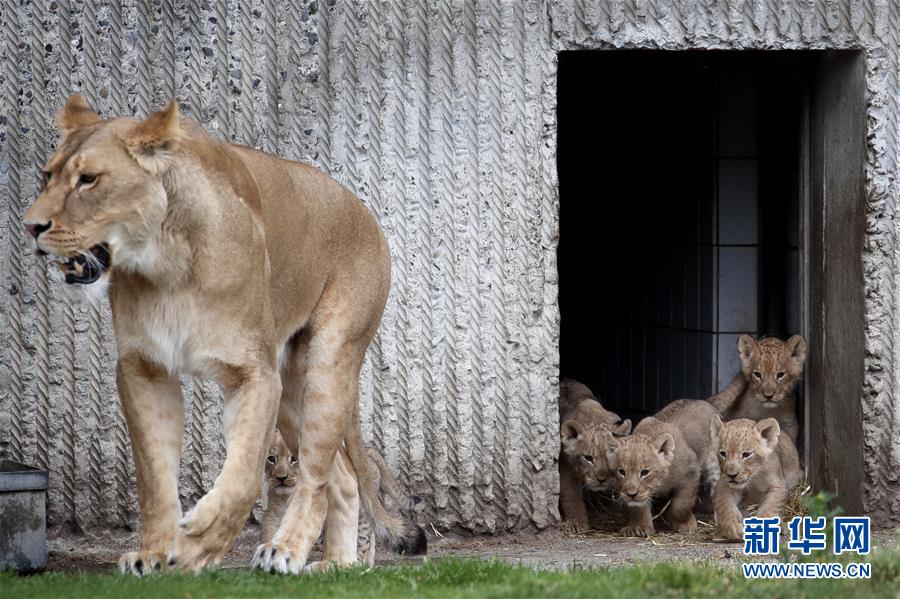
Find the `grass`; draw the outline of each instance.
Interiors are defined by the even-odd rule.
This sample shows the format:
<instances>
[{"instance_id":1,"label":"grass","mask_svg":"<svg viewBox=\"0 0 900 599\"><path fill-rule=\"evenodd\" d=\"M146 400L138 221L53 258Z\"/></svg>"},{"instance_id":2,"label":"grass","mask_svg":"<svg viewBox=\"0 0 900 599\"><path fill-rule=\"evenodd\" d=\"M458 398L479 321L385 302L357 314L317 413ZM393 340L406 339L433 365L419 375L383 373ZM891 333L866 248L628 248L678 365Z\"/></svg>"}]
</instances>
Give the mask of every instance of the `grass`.
<instances>
[{"instance_id":1,"label":"grass","mask_svg":"<svg viewBox=\"0 0 900 599\"><path fill-rule=\"evenodd\" d=\"M546 571L494 561L447 559L429 561L421 564L370 569L357 568L311 576L294 577L273 575L245 570L210 571L199 576L181 575L160 575L142 579L114 574L71 574L53 573L24 577L0 572L0 597L26 598L31 597L85 597L96 598L181 597L195 599L206 597L315 597L356 598L360 597L425 598L564 597L568 598L699 597L816 597L897 597L900 593L900 553L883 551L872 557L872 578L867 580L840 581L824 580L748 581L743 578L737 562L726 565L671 563L620 567L612 569L574 569L568 572Z\"/></svg>"}]
</instances>

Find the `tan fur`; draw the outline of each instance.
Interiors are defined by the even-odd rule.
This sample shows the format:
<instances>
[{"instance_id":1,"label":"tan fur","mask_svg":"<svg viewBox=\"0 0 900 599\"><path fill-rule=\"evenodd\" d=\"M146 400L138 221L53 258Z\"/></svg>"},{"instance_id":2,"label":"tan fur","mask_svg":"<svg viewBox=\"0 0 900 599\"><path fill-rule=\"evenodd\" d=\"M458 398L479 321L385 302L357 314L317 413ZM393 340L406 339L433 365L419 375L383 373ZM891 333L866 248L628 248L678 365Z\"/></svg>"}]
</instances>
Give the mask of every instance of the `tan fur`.
<instances>
[{"instance_id":1,"label":"tan fur","mask_svg":"<svg viewBox=\"0 0 900 599\"><path fill-rule=\"evenodd\" d=\"M606 436L607 451L610 468L615 472L619 498L626 504L627 522L620 532L624 536L650 536L655 532L651 511L653 499L672 497L664 516L676 532L692 532L697 526L693 513L701 483L710 488L715 486L716 471L709 432L710 421L717 414L709 403L697 400L678 400L669 404L654 417L647 417L639 423L630 437L618 439L611 435Z\"/></svg>"},{"instance_id":2,"label":"tan fur","mask_svg":"<svg viewBox=\"0 0 900 599\"><path fill-rule=\"evenodd\" d=\"M771 336L756 341L747 335L742 335L737 342L742 368L728 387L709 400L722 415L725 420L740 418L755 420L771 417L778 421L782 431L787 434L795 445L799 434L799 426L796 413L797 409L794 389L801 376L806 356L806 341L797 334L784 341Z\"/></svg>"},{"instance_id":3,"label":"tan fur","mask_svg":"<svg viewBox=\"0 0 900 599\"><path fill-rule=\"evenodd\" d=\"M142 526L140 550L122 556L121 569L141 574L169 555L171 565L191 571L218 562L233 542L260 491L259 483L269 436L276 419L290 452L299 458L298 483L272 542L260 547L253 563L268 570L299 573L326 517L326 485L343 441L365 505L380 527L401 538L405 524L386 512L373 491L358 423L357 400L359 373L365 351L379 324L390 285L390 256L385 238L371 214L352 193L315 168L215 140L192 121L180 118L175 102L143 121L123 117L103 121L78 97L69 100L59 117L65 137L43 168L50 176L23 221L37 230L47 227L33 242L40 251L68 258L105 243L112 261L102 280L108 281L118 354L117 383L134 452ZM183 516L178 498L177 485L183 422L183 403L178 382L181 375L213 379L223 388L227 459L213 489Z\"/></svg>"},{"instance_id":4,"label":"tan fur","mask_svg":"<svg viewBox=\"0 0 900 599\"><path fill-rule=\"evenodd\" d=\"M780 433L780 426L773 417L756 422L745 419L740 419L724 422L717 416L712 421L710 431L721 472L715 495L716 520L719 532L727 539L738 540L743 539L743 516L740 508L754 504L759 505L756 515L760 517L771 517L780 516L788 494L800 479L801 471L797 450L789 437Z\"/></svg>"},{"instance_id":5,"label":"tan fur","mask_svg":"<svg viewBox=\"0 0 900 599\"><path fill-rule=\"evenodd\" d=\"M628 434L632 425L629 420L622 421L617 415L604 409L586 386L574 380L565 379L560 382L560 394L559 398L561 450L559 459L560 469L560 509L563 520L563 529L572 532L580 532L589 529L587 511L582 492L584 488L593 491L612 490L616 480L610 473L606 458L606 445L604 431L619 435Z\"/></svg>"}]
</instances>

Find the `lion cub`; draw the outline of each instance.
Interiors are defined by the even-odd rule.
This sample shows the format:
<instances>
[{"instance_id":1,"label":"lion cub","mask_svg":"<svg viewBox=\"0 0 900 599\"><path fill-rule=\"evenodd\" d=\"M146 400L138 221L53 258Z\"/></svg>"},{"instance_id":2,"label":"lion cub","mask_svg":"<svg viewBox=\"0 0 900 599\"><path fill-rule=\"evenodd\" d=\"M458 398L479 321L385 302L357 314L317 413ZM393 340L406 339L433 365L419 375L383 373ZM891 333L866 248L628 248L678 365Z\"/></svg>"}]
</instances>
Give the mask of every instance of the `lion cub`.
<instances>
[{"instance_id":1,"label":"lion cub","mask_svg":"<svg viewBox=\"0 0 900 599\"><path fill-rule=\"evenodd\" d=\"M744 418L756 421L770 417L777 419L782 432L786 433L796 446L799 428L796 412L796 399L794 388L802 373L807 347L805 340L800 335L795 335L784 341L774 337L766 337L757 341L747 335L743 335L737 340L742 369L727 388L709 400L726 420Z\"/></svg>"},{"instance_id":2,"label":"lion cub","mask_svg":"<svg viewBox=\"0 0 900 599\"><path fill-rule=\"evenodd\" d=\"M677 400L664 407L656 416L645 418L635 428L632 436L619 439L610 434L606 435L607 452L610 468L615 470L618 484L618 495L627 506L627 522L619 532L624 536L646 537L655 533L651 511L653 498L672 497L665 514L675 532L690 532L696 529L696 519L693 514L701 483L710 489L715 486L717 475L709 432L710 422L716 415L714 408L707 402L698 400Z\"/></svg>"},{"instance_id":3,"label":"lion cub","mask_svg":"<svg viewBox=\"0 0 900 599\"><path fill-rule=\"evenodd\" d=\"M610 474L606 458L604 433L608 432L614 435L627 435L631 427L630 419L623 421L615 414L604 409L599 401L585 385L570 379L563 379L560 384L560 395L559 399L561 448L559 460L560 488L560 509L563 520L563 530L570 532L580 532L589 529L587 510L582 493L585 488L591 491L611 490L616 482Z\"/></svg>"},{"instance_id":4,"label":"lion cub","mask_svg":"<svg viewBox=\"0 0 900 599\"><path fill-rule=\"evenodd\" d=\"M711 422L711 434L721 471L714 499L716 519L719 532L727 539L738 540L743 536L742 506L759 504L756 515L760 517L770 517L779 516L789 491L800 480L801 470L797 451L789 436L780 434L780 426L775 418L767 418L755 423L747 418L723 422L718 415Z\"/></svg>"},{"instance_id":5,"label":"lion cub","mask_svg":"<svg viewBox=\"0 0 900 599\"><path fill-rule=\"evenodd\" d=\"M265 471L268 488L266 508L261 523L261 544L270 542L278 528L282 516L285 510L288 500L296 485L299 467L297 458L291 454L280 433L275 430L269 449L265 466Z\"/></svg>"}]
</instances>

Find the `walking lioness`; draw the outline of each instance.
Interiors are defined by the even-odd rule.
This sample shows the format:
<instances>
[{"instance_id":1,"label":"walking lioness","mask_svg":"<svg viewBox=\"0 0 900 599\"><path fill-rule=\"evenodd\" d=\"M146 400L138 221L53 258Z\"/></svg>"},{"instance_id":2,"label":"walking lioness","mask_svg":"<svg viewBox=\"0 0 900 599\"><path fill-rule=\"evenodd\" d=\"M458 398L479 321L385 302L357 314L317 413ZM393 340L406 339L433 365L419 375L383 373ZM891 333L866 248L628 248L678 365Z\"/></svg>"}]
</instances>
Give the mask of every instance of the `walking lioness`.
<instances>
[{"instance_id":1,"label":"walking lioness","mask_svg":"<svg viewBox=\"0 0 900 599\"><path fill-rule=\"evenodd\" d=\"M339 447L344 444L356 475L363 506L397 547L413 552L423 548L424 535L386 512L372 487L358 422L357 389L362 358L379 324L389 290L390 260L386 240L374 218L352 193L315 168L214 139L191 120L181 118L175 101L142 121L131 118L102 119L77 95L70 97L60 114L63 142L43 167L45 184L23 221L38 253L58 256L67 285L92 291L108 284L118 353L117 385L134 452L142 525L140 550L121 556L121 569L140 574L166 564L192 571L217 562L231 546L258 495L270 432L276 423L299 467L296 487L272 541L259 547L252 563L268 570L298 573L326 518L326 484ZM186 514L182 514L177 487L183 420L180 374L216 380L223 390L227 458L213 488ZM356 547L356 531L344 537Z\"/></svg>"}]
</instances>

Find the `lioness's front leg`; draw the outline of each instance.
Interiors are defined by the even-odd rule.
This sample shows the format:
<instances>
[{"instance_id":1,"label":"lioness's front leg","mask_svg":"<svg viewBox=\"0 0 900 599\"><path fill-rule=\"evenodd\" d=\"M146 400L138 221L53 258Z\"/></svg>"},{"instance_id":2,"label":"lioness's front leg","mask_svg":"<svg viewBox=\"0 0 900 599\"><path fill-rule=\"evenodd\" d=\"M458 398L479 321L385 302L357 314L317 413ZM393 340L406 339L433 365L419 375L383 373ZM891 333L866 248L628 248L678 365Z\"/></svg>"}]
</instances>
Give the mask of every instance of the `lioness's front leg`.
<instances>
[{"instance_id":1,"label":"lioness's front leg","mask_svg":"<svg viewBox=\"0 0 900 599\"><path fill-rule=\"evenodd\" d=\"M257 364L253 366L235 367L232 371L243 373L240 384L234 389L226 392L224 411L224 423L226 442L226 459L214 486L181 520L169 560L170 565L186 570L197 571L208 565L216 564L232 545L260 493L261 477L270 433L274 426L281 389L280 376L268 365Z\"/></svg>"},{"instance_id":2,"label":"lioness's front leg","mask_svg":"<svg viewBox=\"0 0 900 599\"><path fill-rule=\"evenodd\" d=\"M137 479L141 526L141 540L139 551L125 553L119 560L120 571L140 575L160 569L175 537L178 519L182 516L178 491L178 477L183 427L183 400L178 379L169 375L159 367L135 356L120 356L117 365L117 386L132 446Z\"/></svg>"}]
</instances>

